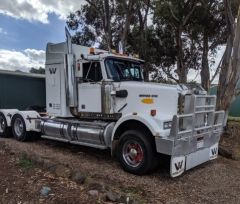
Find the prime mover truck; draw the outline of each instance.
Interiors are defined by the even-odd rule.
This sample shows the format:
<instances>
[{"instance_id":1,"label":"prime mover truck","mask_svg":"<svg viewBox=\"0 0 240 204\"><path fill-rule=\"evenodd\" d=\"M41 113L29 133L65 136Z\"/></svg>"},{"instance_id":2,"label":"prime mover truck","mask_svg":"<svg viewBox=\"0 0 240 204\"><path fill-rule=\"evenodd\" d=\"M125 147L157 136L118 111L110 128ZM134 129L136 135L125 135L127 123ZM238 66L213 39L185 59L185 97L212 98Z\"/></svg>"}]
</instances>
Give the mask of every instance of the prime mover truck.
<instances>
[{"instance_id":1,"label":"prime mover truck","mask_svg":"<svg viewBox=\"0 0 240 204\"><path fill-rule=\"evenodd\" d=\"M0 109L0 137L5 137L12 134L18 141L25 141L32 137L39 135L44 138L102 149L110 149L113 156L117 157L123 169L131 173L139 175L145 174L152 170L156 163L158 153L169 155L171 159L170 166L170 177L177 177L185 171L210 160L216 159L218 154L218 145L223 127L224 111L215 111L216 97L208 94L200 87L192 87L188 85L172 85L144 82L142 66L144 62L140 59L111 52L72 44L70 35L67 31L67 38L66 42L54 44L48 42L46 50L46 114L32 110L22 111L15 109Z\"/></svg>"}]
</instances>

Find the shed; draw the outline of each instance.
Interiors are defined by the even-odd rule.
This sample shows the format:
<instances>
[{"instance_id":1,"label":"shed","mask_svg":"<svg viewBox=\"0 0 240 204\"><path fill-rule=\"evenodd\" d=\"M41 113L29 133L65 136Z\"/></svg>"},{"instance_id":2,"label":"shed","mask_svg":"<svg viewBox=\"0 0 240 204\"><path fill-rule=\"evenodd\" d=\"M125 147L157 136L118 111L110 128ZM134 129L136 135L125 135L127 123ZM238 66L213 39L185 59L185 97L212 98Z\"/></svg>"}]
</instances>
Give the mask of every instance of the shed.
<instances>
[{"instance_id":1,"label":"shed","mask_svg":"<svg viewBox=\"0 0 240 204\"><path fill-rule=\"evenodd\" d=\"M231 105L229 113L229 116L236 117L240 117L240 96L237 96ZM210 89L210 94L216 94L217 92L217 87L216 85L214 86ZM238 89L240 89L240 81L238 84Z\"/></svg>"},{"instance_id":2,"label":"shed","mask_svg":"<svg viewBox=\"0 0 240 204\"><path fill-rule=\"evenodd\" d=\"M8 71L4 70L0 70L0 109L11 109L15 108L20 110L24 110L32 106L44 107L46 103L45 80L45 75L25 73L21 72Z\"/></svg>"}]
</instances>

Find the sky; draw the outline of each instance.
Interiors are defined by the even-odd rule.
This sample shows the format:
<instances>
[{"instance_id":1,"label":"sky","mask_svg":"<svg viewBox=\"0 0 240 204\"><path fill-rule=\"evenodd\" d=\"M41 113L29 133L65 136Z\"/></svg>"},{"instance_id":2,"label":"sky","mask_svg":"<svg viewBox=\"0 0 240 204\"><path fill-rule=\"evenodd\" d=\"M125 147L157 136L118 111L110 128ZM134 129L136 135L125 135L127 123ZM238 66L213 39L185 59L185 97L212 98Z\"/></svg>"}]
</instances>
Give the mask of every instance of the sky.
<instances>
[{"instance_id":1,"label":"sky","mask_svg":"<svg viewBox=\"0 0 240 204\"><path fill-rule=\"evenodd\" d=\"M73 12L79 9L84 0L0 0L0 69L11 70L19 70L28 72L31 67L39 68L40 67L44 67L45 59L45 49L48 42L56 43L57 42L61 42L65 40L65 33L64 29L66 16L71 12Z\"/></svg>"},{"instance_id":2,"label":"sky","mask_svg":"<svg viewBox=\"0 0 240 204\"><path fill-rule=\"evenodd\" d=\"M45 49L48 42L55 43L65 41L65 33L64 28L66 25L65 21L68 14L77 10L81 7L81 4L85 3L85 0L0 0L0 69L11 70L19 70L27 72L33 67L35 68L44 67L45 61ZM191 70L188 77L190 81L193 79L200 81L200 75ZM216 62L213 68L217 66L225 49L221 48L217 55Z\"/></svg>"}]
</instances>

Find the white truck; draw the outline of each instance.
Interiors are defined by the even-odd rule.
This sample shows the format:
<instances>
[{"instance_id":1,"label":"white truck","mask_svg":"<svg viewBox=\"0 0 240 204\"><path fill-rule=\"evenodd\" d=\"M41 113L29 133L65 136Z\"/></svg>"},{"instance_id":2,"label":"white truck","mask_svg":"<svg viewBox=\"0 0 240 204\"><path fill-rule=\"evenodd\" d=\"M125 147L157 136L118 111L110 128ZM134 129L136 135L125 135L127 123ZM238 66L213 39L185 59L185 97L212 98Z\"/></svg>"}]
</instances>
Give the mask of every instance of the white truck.
<instances>
[{"instance_id":1,"label":"white truck","mask_svg":"<svg viewBox=\"0 0 240 204\"><path fill-rule=\"evenodd\" d=\"M158 153L169 155L171 159L170 166L170 177L177 177L185 171L205 162L217 158L218 152L218 145L223 126L224 111L215 111L216 96L208 95L200 87L192 88L187 85L169 85L157 83L148 83L143 81L142 67L143 61L136 58L73 44L71 42L71 37L67 31L67 38L66 42L55 44L48 43L46 50L46 107L47 113L43 114L36 111L20 111L16 109L0 110L0 137L6 137L12 134L19 141L25 141L37 134L44 138L102 149L111 149L112 155L117 157L123 169L131 173L139 175L145 174L152 170L156 162Z\"/></svg>"}]
</instances>

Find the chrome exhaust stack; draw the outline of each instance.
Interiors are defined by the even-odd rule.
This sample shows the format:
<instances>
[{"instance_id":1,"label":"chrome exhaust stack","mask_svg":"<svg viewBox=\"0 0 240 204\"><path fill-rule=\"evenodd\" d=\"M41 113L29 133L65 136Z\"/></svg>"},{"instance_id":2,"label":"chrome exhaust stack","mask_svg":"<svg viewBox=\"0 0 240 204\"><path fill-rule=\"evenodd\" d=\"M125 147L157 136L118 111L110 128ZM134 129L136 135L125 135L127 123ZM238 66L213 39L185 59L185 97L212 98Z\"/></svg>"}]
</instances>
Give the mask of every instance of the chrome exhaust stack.
<instances>
[{"instance_id":1,"label":"chrome exhaust stack","mask_svg":"<svg viewBox=\"0 0 240 204\"><path fill-rule=\"evenodd\" d=\"M72 54L72 39L70 34L66 27L65 29L66 35L67 50L67 54L65 56L65 66L66 92L66 103L68 107L76 108L78 106L77 95L77 86L75 72L75 55Z\"/></svg>"}]
</instances>

